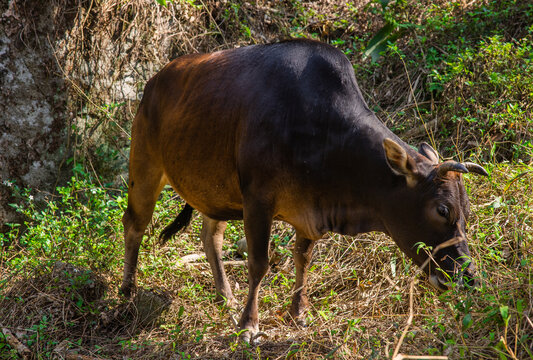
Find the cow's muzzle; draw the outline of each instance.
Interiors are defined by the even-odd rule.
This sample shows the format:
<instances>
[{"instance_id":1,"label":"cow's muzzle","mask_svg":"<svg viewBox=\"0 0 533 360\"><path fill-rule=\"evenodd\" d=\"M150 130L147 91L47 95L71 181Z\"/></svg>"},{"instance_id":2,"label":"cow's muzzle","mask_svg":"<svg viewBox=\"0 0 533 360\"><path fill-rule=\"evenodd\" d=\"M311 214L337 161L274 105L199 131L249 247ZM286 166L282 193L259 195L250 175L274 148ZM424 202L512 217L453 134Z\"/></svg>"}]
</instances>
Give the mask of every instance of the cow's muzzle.
<instances>
[{"instance_id":1,"label":"cow's muzzle","mask_svg":"<svg viewBox=\"0 0 533 360\"><path fill-rule=\"evenodd\" d=\"M463 236L458 236L438 245L422 266L429 278L429 283L438 290L443 291L448 290L454 283L461 288L476 288L480 285L475 273L475 268L470 258L468 249L460 249L458 245L464 242L466 245L466 238ZM429 269L429 264L430 260L436 264L437 268Z\"/></svg>"},{"instance_id":2,"label":"cow's muzzle","mask_svg":"<svg viewBox=\"0 0 533 360\"><path fill-rule=\"evenodd\" d=\"M429 275L428 281L436 290L443 291L449 290L454 282L457 286L462 289L475 289L479 288L480 284L479 279L475 275L472 270L466 269L451 277L447 276L440 272L433 273Z\"/></svg>"}]
</instances>

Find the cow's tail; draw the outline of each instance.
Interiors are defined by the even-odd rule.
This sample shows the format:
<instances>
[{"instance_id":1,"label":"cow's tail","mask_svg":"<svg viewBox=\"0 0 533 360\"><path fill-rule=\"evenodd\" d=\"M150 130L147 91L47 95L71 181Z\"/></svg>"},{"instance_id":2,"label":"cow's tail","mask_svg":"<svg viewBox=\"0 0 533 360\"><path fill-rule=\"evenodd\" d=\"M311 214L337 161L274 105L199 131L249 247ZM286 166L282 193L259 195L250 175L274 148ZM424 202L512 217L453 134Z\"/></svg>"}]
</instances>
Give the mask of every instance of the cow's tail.
<instances>
[{"instance_id":1,"label":"cow's tail","mask_svg":"<svg viewBox=\"0 0 533 360\"><path fill-rule=\"evenodd\" d=\"M171 237L179 231L187 227L190 222L192 217L193 209L190 205L186 203L185 206L172 223L167 226L160 234L159 239L160 245L164 245Z\"/></svg>"}]
</instances>

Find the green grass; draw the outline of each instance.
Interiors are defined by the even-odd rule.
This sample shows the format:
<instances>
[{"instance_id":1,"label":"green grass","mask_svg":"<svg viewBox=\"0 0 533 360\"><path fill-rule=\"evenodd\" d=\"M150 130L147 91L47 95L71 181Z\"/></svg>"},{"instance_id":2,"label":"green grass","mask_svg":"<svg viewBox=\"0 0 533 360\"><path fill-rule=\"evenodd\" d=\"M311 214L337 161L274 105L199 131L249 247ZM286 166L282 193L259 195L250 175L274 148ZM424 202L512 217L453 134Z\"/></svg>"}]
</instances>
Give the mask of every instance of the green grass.
<instances>
[{"instance_id":1,"label":"green grass","mask_svg":"<svg viewBox=\"0 0 533 360\"><path fill-rule=\"evenodd\" d=\"M301 329L284 322L283 317L290 305L290 294L294 281L290 246L291 228L278 222L272 233L271 270L263 282L260 306L261 327L270 335L260 347L248 347L236 342L228 311L214 304L214 284L206 260L186 265L177 260L183 256L200 252L198 216L189 231L171 240L165 248L156 247L155 236L175 216L177 200L171 189L163 192L140 253L139 284L141 288L167 292L173 301L154 326L132 327L136 320L123 311L126 302L116 296L122 269L122 227L120 221L127 195L121 190L99 188L89 177L80 175L66 186L57 189L57 195L45 201L36 201L28 190L14 189L24 201L17 209L27 218L23 226L15 226L2 236L0 301L3 326L25 329L23 342L42 358L47 358L62 341L67 340L73 349L110 358L121 358L125 354L138 358L228 356L250 358L273 358L281 355L305 357L330 356L343 359L390 357L405 324L409 310L409 285L417 270L387 237L378 233L351 238L334 234L318 243L310 270L309 285L311 308L307 315L309 328ZM531 295L533 251L531 190L533 177L533 167L497 164L487 166L491 174L489 180L470 177L466 182L472 201L473 216L469 228L472 252L482 281L481 290L472 292L454 289L438 295L423 280L414 287L414 320L402 345L401 352L419 355L448 355L452 358L493 359L532 358ZM100 327L97 343L78 331L85 326L102 326L102 313L123 312L121 327ZM243 305L247 292L247 270L241 266L227 267L232 284L239 283L235 295ZM227 228L226 261L236 258L233 242L243 236L242 222L232 222ZM13 349L0 339L0 356L8 358L13 355ZM33 308L36 294L44 294L51 299L39 308ZM72 270L57 272L58 263L72 264ZM73 310L71 315L60 315L59 305ZM14 316L24 310L25 318Z\"/></svg>"}]
</instances>

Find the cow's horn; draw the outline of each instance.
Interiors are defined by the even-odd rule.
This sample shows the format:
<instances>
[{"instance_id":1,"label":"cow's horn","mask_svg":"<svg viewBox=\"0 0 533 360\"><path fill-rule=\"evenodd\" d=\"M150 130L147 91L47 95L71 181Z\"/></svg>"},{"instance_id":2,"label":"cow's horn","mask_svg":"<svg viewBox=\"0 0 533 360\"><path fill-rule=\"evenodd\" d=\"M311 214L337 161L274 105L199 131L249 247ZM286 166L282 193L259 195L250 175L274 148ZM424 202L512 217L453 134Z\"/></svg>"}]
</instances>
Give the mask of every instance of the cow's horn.
<instances>
[{"instance_id":1,"label":"cow's horn","mask_svg":"<svg viewBox=\"0 0 533 360\"><path fill-rule=\"evenodd\" d=\"M449 161L441 164L438 168L438 176L443 177L447 172L452 171L463 173L467 173L470 171L463 164L458 162L453 161Z\"/></svg>"},{"instance_id":2,"label":"cow's horn","mask_svg":"<svg viewBox=\"0 0 533 360\"><path fill-rule=\"evenodd\" d=\"M462 164L467 168L469 172L472 172L480 175L487 176L489 175L487 171L481 166L477 164L470 162L466 162Z\"/></svg>"}]
</instances>

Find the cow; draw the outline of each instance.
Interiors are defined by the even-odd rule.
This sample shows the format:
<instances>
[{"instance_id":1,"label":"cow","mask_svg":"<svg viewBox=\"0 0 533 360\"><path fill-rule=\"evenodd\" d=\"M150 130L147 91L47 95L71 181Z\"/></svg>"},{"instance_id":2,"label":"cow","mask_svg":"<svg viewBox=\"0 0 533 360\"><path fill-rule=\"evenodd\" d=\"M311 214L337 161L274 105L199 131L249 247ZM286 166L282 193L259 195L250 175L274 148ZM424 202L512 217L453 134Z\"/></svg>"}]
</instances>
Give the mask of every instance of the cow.
<instances>
[{"instance_id":1,"label":"cow","mask_svg":"<svg viewBox=\"0 0 533 360\"><path fill-rule=\"evenodd\" d=\"M173 60L148 81L132 127L127 208L123 217L125 236L124 276L121 291L128 297L134 290L139 246L162 188L169 183L186 202L185 208L162 233L164 240L186 225L195 209L203 215L201 239L213 273L217 297L233 305L235 301L222 263L222 242L227 220L243 219L248 251L249 294L238 325L245 341L253 340L258 331L258 295L260 284L268 269L269 239L273 220L280 220L292 225L296 233L293 254L296 276L290 314L296 320L301 319L307 308L307 272L315 243L328 232L352 235L378 230L392 237L401 250L425 271L434 287L444 288L449 279L474 284L474 268L467 243L465 226L469 215L469 202L462 178L463 173L488 174L479 164L450 161L440 162L438 153L424 142L417 151L401 140L382 123L368 107L357 84L351 63L341 51L327 44L309 40L293 40L278 43L251 46L205 54L186 55ZM428 254L418 248L421 243L438 251L428 265Z\"/></svg>"}]
</instances>

